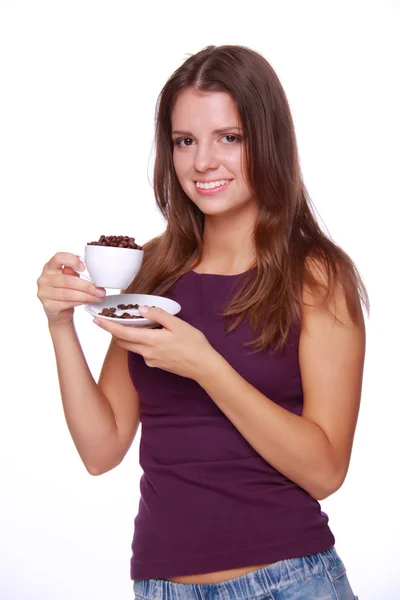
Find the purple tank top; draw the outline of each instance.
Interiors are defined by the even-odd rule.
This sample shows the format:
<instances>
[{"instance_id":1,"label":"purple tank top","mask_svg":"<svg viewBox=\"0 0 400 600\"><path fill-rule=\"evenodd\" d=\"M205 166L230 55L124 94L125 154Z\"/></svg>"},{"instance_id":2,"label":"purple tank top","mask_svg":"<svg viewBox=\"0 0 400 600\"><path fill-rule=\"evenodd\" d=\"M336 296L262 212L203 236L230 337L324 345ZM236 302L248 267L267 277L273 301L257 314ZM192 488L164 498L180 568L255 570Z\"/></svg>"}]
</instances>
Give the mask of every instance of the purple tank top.
<instances>
[{"instance_id":1,"label":"purple tank top","mask_svg":"<svg viewBox=\"0 0 400 600\"><path fill-rule=\"evenodd\" d=\"M196 381L155 368L148 368L140 354L129 353L128 364L133 383L140 397L141 438L140 443L141 495L132 544L131 579L155 579L211 572L274 562L321 552L334 545L334 538L328 526L328 518L321 510L319 503L304 490L276 470L255 451ZM194 273L190 270L164 295L181 303L182 309L178 316L203 332L211 344L232 366L237 372L262 393L281 406L298 415L302 412L303 395L298 358L299 330L293 329L289 343L281 353L259 352L254 354L242 345L253 338L246 320L233 332L226 336L223 319L219 315L240 275L230 276Z\"/></svg>"}]
</instances>

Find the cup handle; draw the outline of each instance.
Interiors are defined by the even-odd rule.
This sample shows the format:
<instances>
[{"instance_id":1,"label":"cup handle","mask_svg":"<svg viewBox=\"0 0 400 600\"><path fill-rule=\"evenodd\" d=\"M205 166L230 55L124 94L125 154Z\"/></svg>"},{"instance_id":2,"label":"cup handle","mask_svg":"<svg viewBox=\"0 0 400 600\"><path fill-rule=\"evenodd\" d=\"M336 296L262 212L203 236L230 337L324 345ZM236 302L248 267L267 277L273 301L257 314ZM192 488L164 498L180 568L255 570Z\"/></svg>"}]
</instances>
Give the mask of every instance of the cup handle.
<instances>
[{"instance_id":1,"label":"cup handle","mask_svg":"<svg viewBox=\"0 0 400 600\"><path fill-rule=\"evenodd\" d=\"M96 285L91 278L86 268L86 266L84 260L81 256L78 255L78 257L82 263L83 264L85 265L85 269L83 272L74 270L78 275L80 277Z\"/></svg>"}]
</instances>

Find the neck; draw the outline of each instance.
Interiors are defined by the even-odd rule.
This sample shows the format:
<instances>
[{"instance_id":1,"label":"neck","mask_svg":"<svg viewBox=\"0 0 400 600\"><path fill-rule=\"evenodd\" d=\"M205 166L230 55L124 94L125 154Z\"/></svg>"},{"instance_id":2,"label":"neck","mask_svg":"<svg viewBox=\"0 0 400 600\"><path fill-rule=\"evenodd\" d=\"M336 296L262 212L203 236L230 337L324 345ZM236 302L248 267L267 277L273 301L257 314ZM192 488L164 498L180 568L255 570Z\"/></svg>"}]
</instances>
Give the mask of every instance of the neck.
<instances>
[{"instance_id":1,"label":"neck","mask_svg":"<svg viewBox=\"0 0 400 600\"><path fill-rule=\"evenodd\" d=\"M206 215L205 219L203 237L203 250L200 262L196 270L225 274L235 274L243 272L249 269L255 261L256 255L253 235L257 214L251 214L246 217L242 216L234 218L224 214L222 217Z\"/></svg>"}]
</instances>

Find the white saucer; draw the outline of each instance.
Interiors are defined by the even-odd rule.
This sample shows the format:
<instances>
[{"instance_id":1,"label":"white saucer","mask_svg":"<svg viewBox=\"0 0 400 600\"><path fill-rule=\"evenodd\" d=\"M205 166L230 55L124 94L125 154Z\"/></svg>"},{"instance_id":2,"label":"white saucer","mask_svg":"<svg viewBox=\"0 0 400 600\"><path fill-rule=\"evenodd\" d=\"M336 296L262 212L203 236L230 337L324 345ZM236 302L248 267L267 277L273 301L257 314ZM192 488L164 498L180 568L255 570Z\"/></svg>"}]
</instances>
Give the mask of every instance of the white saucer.
<instances>
[{"instance_id":1,"label":"white saucer","mask_svg":"<svg viewBox=\"0 0 400 600\"><path fill-rule=\"evenodd\" d=\"M106 295L102 301L89 304L84 306L85 310L94 317L101 318L128 326L153 328L159 325L157 322L146 318L134 319L126 319L111 317L106 317L99 314L103 308L117 307L120 304L135 304L153 306L161 308L172 315L176 315L181 310L181 306L176 302L170 299L164 297L144 294L118 294L114 295ZM125 310L117 309L116 314L120 314L127 312L133 315L139 315L138 309L127 309Z\"/></svg>"}]
</instances>

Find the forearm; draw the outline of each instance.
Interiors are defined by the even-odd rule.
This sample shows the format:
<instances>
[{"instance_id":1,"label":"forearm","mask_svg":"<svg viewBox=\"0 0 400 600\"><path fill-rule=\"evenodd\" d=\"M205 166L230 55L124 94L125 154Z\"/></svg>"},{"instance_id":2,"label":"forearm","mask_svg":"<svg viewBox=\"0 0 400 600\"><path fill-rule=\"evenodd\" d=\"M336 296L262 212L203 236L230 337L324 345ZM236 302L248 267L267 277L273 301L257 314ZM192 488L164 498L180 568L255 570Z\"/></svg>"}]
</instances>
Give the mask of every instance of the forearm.
<instances>
[{"instance_id":1,"label":"forearm","mask_svg":"<svg viewBox=\"0 0 400 600\"><path fill-rule=\"evenodd\" d=\"M318 499L324 499L340 486L340 477L331 445L323 430L316 424L281 407L261 393L238 374L221 355L213 351L201 367L201 371L196 379L216 404L249 443L262 457L276 469Z\"/></svg>"},{"instance_id":2,"label":"forearm","mask_svg":"<svg viewBox=\"0 0 400 600\"><path fill-rule=\"evenodd\" d=\"M95 473L97 465L110 465L110 469L116 461L114 456L118 451L118 432L114 415L109 402L100 390L89 369L77 336L73 323L49 328L55 352L60 389L65 416L70 433L80 456L89 472Z\"/></svg>"}]
</instances>

